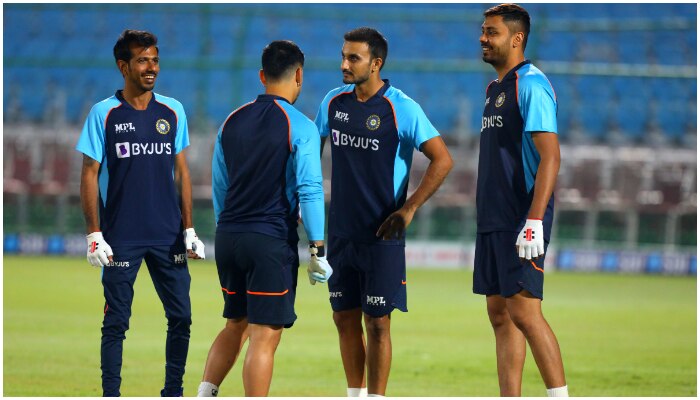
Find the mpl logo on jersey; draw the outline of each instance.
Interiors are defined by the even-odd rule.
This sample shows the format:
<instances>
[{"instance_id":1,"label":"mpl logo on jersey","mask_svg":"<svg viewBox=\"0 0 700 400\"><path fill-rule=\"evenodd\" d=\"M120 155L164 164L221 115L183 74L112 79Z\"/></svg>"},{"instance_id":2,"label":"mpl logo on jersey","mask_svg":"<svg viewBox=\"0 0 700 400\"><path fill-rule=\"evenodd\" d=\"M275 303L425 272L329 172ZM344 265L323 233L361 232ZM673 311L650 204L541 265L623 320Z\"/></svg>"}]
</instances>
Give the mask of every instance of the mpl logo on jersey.
<instances>
[{"instance_id":1,"label":"mpl logo on jersey","mask_svg":"<svg viewBox=\"0 0 700 400\"><path fill-rule=\"evenodd\" d=\"M332 128L331 132L334 146L345 146L358 148L365 149L370 149L374 151L379 150L379 139L346 134Z\"/></svg>"},{"instance_id":2,"label":"mpl logo on jersey","mask_svg":"<svg viewBox=\"0 0 700 400\"><path fill-rule=\"evenodd\" d=\"M154 154L159 155L163 154L168 155L172 155L172 148L171 143L139 143L121 142L116 144L116 150L117 158L128 158L132 156L147 155L152 155Z\"/></svg>"},{"instance_id":3,"label":"mpl logo on jersey","mask_svg":"<svg viewBox=\"0 0 700 400\"><path fill-rule=\"evenodd\" d=\"M181 264L185 263L187 259L187 254L185 253L181 253L183 254L175 254L173 255L175 264Z\"/></svg>"},{"instance_id":4,"label":"mpl logo on jersey","mask_svg":"<svg viewBox=\"0 0 700 400\"><path fill-rule=\"evenodd\" d=\"M136 130L132 123L128 122L129 123L123 123L115 124L115 133L119 134L120 133L135 132Z\"/></svg>"},{"instance_id":5,"label":"mpl logo on jersey","mask_svg":"<svg viewBox=\"0 0 700 400\"><path fill-rule=\"evenodd\" d=\"M336 111L335 113L334 120L346 123L350 122L349 121L349 115L350 114L339 111Z\"/></svg>"}]
</instances>

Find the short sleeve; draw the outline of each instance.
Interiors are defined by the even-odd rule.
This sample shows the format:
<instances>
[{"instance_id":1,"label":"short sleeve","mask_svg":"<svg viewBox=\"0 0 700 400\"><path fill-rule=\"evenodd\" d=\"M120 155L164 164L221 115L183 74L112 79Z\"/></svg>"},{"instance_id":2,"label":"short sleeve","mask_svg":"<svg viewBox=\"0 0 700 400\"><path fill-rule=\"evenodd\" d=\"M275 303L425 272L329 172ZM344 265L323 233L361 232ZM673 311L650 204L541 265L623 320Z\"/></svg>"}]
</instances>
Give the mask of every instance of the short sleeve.
<instances>
[{"instance_id":1,"label":"short sleeve","mask_svg":"<svg viewBox=\"0 0 700 400\"><path fill-rule=\"evenodd\" d=\"M557 133L557 122L556 118L557 110L557 104L553 90L548 82L542 82L532 79L526 79L519 85L518 92L518 101L520 112L524 122L523 132L548 132Z\"/></svg>"},{"instance_id":2,"label":"short sleeve","mask_svg":"<svg viewBox=\"0 0 700 400\"><path fill-rule=\"evenodd\" d=\"M175 153L177 154L190 145L189 139L188 124L186 115L183 107L178 101L176 110L178 119L178 124L175 140Z\"/></svg>"},{"instance_id":3,"label":"short sleeve","mask_svg":"<svg viewBox=\"0 0 700 400\"><path fill-rule=\"evenodd\" d=\"M415 149L420 150L420 146L426 141L440 135L439 133L429 120L420 106L416 102L409 98L403 98L393 104L397 118L399 136L401 140L412 144Z\"/></svg>"},{"instance_id":4,"label":"short sleeve","mask_svg":"<svg viewBox=\"0 0 700 400\"><path fill-rule=\"evenodd\" d=\"M329 135L328 112L329 104L332 97L332 92L329 92L325 97L321 103L318 110L315 120L315 124L319 133L321 137L326 137Z\"/></svg>"},{"instance_id":5,"label":"short sleeve","mask_svg":"<svg viewBox=\"0 0 700 400\"><path fill-rule=\"evenodd\" d=\"M107 113L101 112L102 108L97 103L90 111L87 117L76 146L76 150L88 156L101 163L105 155L105 120Z\"/></svg>"}]
</instances>

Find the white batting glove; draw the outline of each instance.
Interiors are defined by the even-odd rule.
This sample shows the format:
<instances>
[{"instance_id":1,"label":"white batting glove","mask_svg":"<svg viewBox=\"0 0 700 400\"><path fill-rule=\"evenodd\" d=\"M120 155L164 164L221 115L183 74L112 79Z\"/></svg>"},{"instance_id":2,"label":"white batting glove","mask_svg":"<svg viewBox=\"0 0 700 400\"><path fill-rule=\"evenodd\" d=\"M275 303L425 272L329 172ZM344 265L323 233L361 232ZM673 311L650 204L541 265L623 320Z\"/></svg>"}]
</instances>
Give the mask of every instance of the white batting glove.
<instances>
[{"instance_id":1,"label":"white batting glove","mask_svg":"<svg viewBox=\"0 0 700 400\"><path fill-rule=\"evenodd\" d=\"M526 223L517 238L516 245L519 257L529 260L531 259L535 259L545 254L544 246L543 227L542 220L534 219L527 219Z\"/></svg>"},{"instance_id":2,"label":"white batting glove","mask_svg":"<svg viewBox=\"0 0 700 400\"><path fill-rule=\"evenodd\" d=\"M114 256L111 248L104 239L102 233L98 231L99 232L93 232L86 236L87 242L87 259L90 264L95 267L101 267L106 266L110 263L109 257Z\"/></svg>"},{"instance_id":3,"label":"white batting glove","mask_svg":"<svg viewBox=\"0 0 700 400\"><path fill-rule=\"evenodd\" d=\"M333 272L333 271L325 256L323 246L317 247L314 245L310 245L309 250L311 254L309 265L307 269L310 284L314 286L316 282L324 283L328 281Z\"/></svg>"},{"instance_id":4,"label":"white batting glove","mask_svg":"<svg viewBox=\"0 0 700 400\"><path fill-rule=\"evenodd\" d=\"M205 259L205 253L204 249L205 247L202 241L198 237L195 232L194 228L189 228L184 231L184 238L186 250L193 250L197 257L190 257L195 258Z\"/></svg>"}]
</instances>

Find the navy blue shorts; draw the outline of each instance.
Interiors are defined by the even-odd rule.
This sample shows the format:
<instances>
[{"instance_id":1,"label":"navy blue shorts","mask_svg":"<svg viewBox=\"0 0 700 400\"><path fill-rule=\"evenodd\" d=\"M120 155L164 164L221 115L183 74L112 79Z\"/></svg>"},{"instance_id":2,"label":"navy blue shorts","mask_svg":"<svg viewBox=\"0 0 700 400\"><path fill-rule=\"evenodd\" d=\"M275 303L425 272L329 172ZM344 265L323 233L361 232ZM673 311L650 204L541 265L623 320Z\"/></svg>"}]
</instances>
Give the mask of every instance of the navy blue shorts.
<instances>
[{"instance_id":1,"label":"navy blue shorts","mask_svg":"<svg viewBox=\"0 0 700 400\"><path fill-rule=\"evenodd\" d=\"M521 260L515 248L518 232L491 232L487 233L478 233L476 241L473 281L473 293L487 295L500 295L504 297L510 297L525 289L538 299L543 299L544 261L544 255L535 260ZM545 241L545 255L549 243Z\"/></svg>"},{"instance_id":2,"label":"navy blue shorts","mask_svg":"<svg viewBox=\"0 0 700 400\"><path fill-rule=\"evenodd\" d=\"M335 236L329 236L328 251L328 260L334 272L328 282L331 303L333 311L345 311L361 307L363 312L372 317L381 317L389 314L396 308L407 313L405 250L405 245L364 244Z\"/></svg>"},{"instance_id":3,"label":"navy blue shorts","mask_svg":"<svg viewBox=\"0 0 700 400\"><path fill-rule=\"evenodd\" d=\"M295 295L299 263L298 251L296 243L290 243L285 240L258 233L239 233L217 232L215 242L215 256L224 302L223 317L231 319L247 317L249 323L291 327L297 317L294 310Z\"/></svg>"}]
</instances>

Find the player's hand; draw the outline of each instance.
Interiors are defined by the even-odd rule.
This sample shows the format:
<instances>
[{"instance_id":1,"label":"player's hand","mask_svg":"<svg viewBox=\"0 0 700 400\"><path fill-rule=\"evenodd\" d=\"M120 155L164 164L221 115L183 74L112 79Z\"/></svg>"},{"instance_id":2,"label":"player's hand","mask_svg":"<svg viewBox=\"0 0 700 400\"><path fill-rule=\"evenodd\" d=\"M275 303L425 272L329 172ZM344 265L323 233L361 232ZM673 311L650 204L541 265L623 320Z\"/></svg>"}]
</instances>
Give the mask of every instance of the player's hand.
<instances>
[{"instance_id":1,"label":"player's hand","mask_svg":"<svg viewBox=\"0 0 700 400\"><path fill-rule=\"evenodd\" d=\"M386 240L399 239L404 236L406 230L413 218L414 212L403 207L390 215L389 215L376 232L376 236Z\"/></svg>"},{"instance_id":2,"label":"player's hand","mask_svg":"<svg viewBox=\"0 0 700 400\"><path fill-rule=\"evenodd\" d=\"M101 232L97 231L86 236L87 242L87 259L90 264L95 267L101 267L106 266L113 261L113 253L111 248L104 239Z\"/></svg>"},{"instance_id":3,"label":"player's hand","mask_svg":"<svg viewBox=\"0 0 700 400\"><path fill-rule=\"evenodd\" d=\"M537 258L545 254L544 247L543 227L542 220L528 218L516 241L516 249L520 258L528 260Z\"/></svg>"},{"instance_id":4,"label":"player's hand","mask_svg":"<svg viewBox=\"0 0 700 400\"><path fill-rule=\"evenodd\" d=\"M314 286L316 282L325 283L331 277L333 270L324 255L323 246L318 247L310 246L309 248L311 255L309 265L307 270L310 284Z\"/></svg>"},{"instance_id":5,"label":"player's hand","mask_svg":"<svg viewBox=\"0 0 700 400\"><path fill-rule=\"evenodd\" d=\"M184 231L184 238L186 250L187 250L188 258L197 259L205 259L205 255L204 246L203 242L199 239L195 232L194 228L189 228Z\"/></svg>"}]
</instances>

